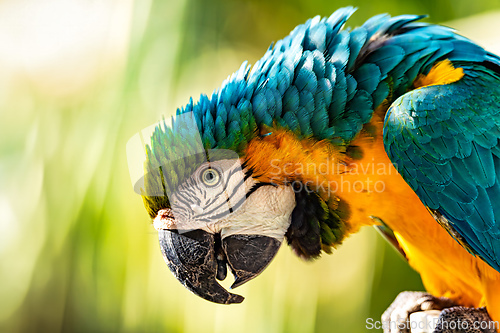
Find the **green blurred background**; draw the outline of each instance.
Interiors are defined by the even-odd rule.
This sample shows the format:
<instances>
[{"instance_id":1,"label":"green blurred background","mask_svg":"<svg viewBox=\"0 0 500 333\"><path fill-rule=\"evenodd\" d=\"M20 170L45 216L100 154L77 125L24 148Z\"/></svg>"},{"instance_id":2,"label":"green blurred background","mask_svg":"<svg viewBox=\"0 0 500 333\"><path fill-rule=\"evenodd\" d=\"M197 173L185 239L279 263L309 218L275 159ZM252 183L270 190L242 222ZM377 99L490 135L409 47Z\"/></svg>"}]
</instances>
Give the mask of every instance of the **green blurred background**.
<instances>
[{"instance_id":1,"label":"green blurred background","mask_svg":"<svg viewBox=\"0 0 500 333\"><path fill-rule=\"evenodd\" d=\"M130 0L102 1L80 0L2 0L0 8L0 332L366 332L365 322L368 317L377 318L401 290L422 290L420 279L372 229L365 230L347 240L339 250L314 262L302 262L285 245L268 269L260 277L236 290L247 298L241 305L226 306L209 303L191 294L176 281L164 263L157 242L157 236L142 205L142 199L133 192L128 172L125 148L127 140L141 129L172 113L192 96L197 99L200 93L210 93L245 60L255 63L272 42L284 37L293 27L318 14L327 16L340 6L352 5L360 7L347 25L355 26L380 12L430 14L430 22L447 22L491 50L498 49L499 0L465 0L362 0L340 1L300 0L274 1Z\"/></svg>"}]
</instances>

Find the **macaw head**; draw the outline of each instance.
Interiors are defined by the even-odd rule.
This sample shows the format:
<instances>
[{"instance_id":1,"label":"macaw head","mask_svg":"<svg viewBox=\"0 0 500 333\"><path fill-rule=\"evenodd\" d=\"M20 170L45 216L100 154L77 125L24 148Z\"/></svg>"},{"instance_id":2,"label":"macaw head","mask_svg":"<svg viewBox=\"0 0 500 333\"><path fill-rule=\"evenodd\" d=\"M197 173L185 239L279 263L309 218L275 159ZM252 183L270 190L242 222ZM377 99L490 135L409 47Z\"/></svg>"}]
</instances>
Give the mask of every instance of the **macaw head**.
<instances>
[{"instance_id":1,"label":"macaw head","mask_svg":"<svg viewBox=\"0 0 500 333\"><path fill-rule=\"evenodd\" d=\"M245 63L210 97L202 95L196 104L192 100L180 110L170 126L164 120L129 143L129 151L145 151L141 158L129 153L129 165L137 165L133 178L136 189L143 197L146 208L159 234L161 250L170 269L179 281L196 295L217 303L240 303L244 297L227 292L217 281L226 278L228 267L236 279L232 287L236 287L257 276L270 262L285 239L298 256L307 259L317 258L323 251L328 253L357 227L350 223L350 207L342 198L339 177L347 172L353 161L361 155L355 140L365 133L370 137L373 109L388 96L390 89L384 75L394 66L385 54L369 55L375 48L367 44L386 31L390 32L419 17L402 17L401 22L382 15L351 32L340 30L348 17L354 12L354 8L342 8L324 20L317 17L298 27L287 37L279 41L251 68ZM359 58L380 60L381 65L360 65Z\"/></svg>"},{"instance_id":2,"label":"macaw head","mask_svg":"<svg viewBox=\"0 0 500 333\"><path fill-rule=\"evenodd\" d=\"M228 267L236 279L230 288L235 288L258 275L270 262L277 252L290 225L291 215L295 205L294 193L288 186L276 186L260 183L241 167L240 159L225 159L219 160L212 158L197 167L190 176L183 180L175 192L169 197L170 205L158 210L154 220L154 226L159 231L160 246L165 259L170 269L181 283L194 293L208 300L219 303L240 303L244 298L228 292L217 283L216 279L222 280L226 278Z\"/></svg>"},{"instance_id":3,"label":"macaw head","mask_svg":"<svg viewBox=\"0 0 500 333\"><path fill-rule=\"evenodd\" d=\"M298 171L296 167L308 155L311 160L331 157L334 152L330 144L315 144L309 140L300 140L297 135L285 128L275 129L271 132L261 133L272 128L254 125L246 131L251 139L245 144L229 147L213 147L209 149L198 126L195 112L180 112L168 127L164 120L146 137L150 138L142 158L132 159L142 162L144 172L135 183L136 191L141 194L154 226L158 231L161 250L168 266L176 278L188 289L197 295L212 302L227 304L243 302L243 297L226 291L217 281L226 278L228 268L236 279L230 288L238 287L263 271L275 256L285 238L298 255L306 259L317 258L323 250L330 252L330 248L341 241L345 232L340 212L338 198L322 196L326 191L321 192L312 181L308 182L302 171ZM138 136L128 145L140 147L144 139Z\"/></svg>"}]
</instances>

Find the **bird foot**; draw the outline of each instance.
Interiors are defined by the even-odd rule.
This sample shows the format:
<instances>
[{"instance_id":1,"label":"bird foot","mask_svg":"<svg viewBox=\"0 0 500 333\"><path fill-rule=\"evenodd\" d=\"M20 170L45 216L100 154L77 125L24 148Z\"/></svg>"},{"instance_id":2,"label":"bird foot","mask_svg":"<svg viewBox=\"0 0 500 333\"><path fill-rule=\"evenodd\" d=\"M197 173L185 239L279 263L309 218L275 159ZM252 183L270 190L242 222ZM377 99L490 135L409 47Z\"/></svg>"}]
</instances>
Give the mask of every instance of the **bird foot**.
<instances>
[{"instance_id":1,"label":"bird foot","mask_svg":"<svg viewBox=\"0 0 500 333\"><path fill-rule=\"evenodd\" d=\"M480 308L468 308L459 306L457 307L447 308L441 311L437 323L436 327L433 333L451 333L455 332L464 333L496 333L498 328L498 322L492 321L484 307Z\"/></svg>"},{"instance_id":2,"label":"bird foot","mask_svg":"<svg viewBox=\"0 0 500 333\"><path fill-rule=\"evenodd\" d=\"M383 313L382 318L384 333L454 333L458 332L469 333L495 333L496 323L491 320L485 308L467 308L459 306L450 299L443 297L435 297L429 294L422 292L401 292L387 310Z\"/></svg>"}]
</instances>

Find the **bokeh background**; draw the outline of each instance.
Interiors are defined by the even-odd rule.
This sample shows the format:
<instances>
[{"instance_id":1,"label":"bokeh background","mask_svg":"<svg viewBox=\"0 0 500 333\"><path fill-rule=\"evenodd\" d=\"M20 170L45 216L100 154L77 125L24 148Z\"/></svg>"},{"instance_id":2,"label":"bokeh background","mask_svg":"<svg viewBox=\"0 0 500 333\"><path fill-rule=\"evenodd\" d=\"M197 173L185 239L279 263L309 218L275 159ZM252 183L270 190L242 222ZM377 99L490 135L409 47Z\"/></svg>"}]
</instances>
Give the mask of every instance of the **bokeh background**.
<instances>
[{"instance_id":1,"label":"bokeh background","mask_svg":"<svg viewBox=\"0 0 500 333\"><path fill-rule=\"evenodd\" d=\"M316 15L329 15L340 6L353 5L360 8L347 24L356 27L372 15L387 12L393 15L410 13L431 15L428 21L451 25L489 49L500 51L498 0L344 0L340 1L310 0L166 0L107 0L1 0L0 10L0 332L364 332L367 318L377 318L401 290L423 290L419 277L371 228L351 237L334 254L313 262L302 262L285 245L268 269L259 277L236 291L247 297L241 305L226 306L209 303L189 293L171 275L160 254L156 234L143 207L141 198L133 192L128 172L125 148L127 140L138 131L171 114L191 96L197 99L200 93L210 93L245 60L253 63L262 56L270 43L283 37L295 26Z\"/></svg>"}]
</instances>

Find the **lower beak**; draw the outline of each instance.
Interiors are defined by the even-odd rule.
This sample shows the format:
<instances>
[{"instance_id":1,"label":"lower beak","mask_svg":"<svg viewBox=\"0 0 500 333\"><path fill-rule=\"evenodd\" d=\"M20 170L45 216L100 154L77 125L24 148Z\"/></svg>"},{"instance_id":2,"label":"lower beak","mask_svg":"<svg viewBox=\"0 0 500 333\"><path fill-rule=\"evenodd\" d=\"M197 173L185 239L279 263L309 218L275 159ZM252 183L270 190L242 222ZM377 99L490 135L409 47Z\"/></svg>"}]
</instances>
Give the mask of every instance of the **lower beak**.
<instances>
[{"instance_id":1,"label":"lower beak","mask_svg":"<svg viewBox=\"0 0 500 333\"><path fill-rule=\"evenodd\" d=\"M212 302L224 304L240 303L244 300L242 296L228 292L216 281L216 277L223 280L226 275L226 263L236 278L231 289L241 285L260 274L275 256L281 244L279 240L271 237L256 235L234 235L226 237L221 241L217 239L216 235L200 230L182 232L166 230L159 230L160 247L167 265L174 275L188 290L201 297Z\"/></svg>"}]
</instances>

